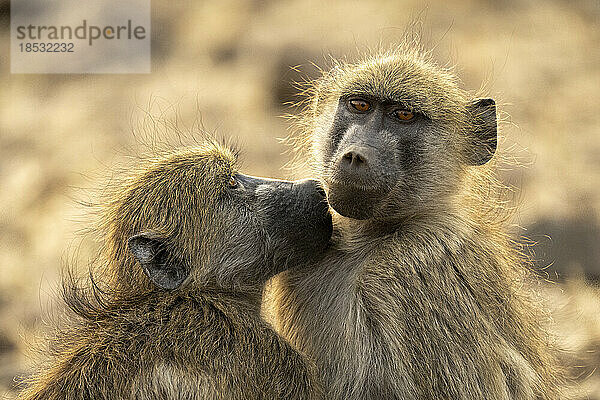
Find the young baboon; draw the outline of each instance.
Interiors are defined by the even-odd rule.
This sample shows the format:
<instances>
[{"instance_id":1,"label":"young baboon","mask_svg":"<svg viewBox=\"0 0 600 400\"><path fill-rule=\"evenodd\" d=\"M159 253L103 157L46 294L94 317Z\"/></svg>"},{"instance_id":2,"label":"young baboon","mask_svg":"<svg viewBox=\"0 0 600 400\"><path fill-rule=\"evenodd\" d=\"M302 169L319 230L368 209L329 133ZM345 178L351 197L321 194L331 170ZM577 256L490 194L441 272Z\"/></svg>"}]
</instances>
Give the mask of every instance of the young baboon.
<instances>
[{"instance_id":1,"label":"young baboon","mask_svg":"<svg viewBox=\"0 0 600 400\"><path fill-rule=\"evenodd\" d=\"M330 399L561 399L561 380L551 338L543 326L547 321L532 289L533 276L507 233L507 217L490 162L497 145L496 107L492 99L472 99L449 70L438 67L425 53L405 47L399 50L372 55L357 63L339 63L314 84L300 126L304 133L300 141L312 155L315 171L325 181L330 205L335 209L333 243L322 261L311 267L283 272L274 283L273 296L277 329L294 344L315 359Z\"/></svg>"},{"instance_id":2,"label":"young baboon","mask_svg":"<svg viewBox=\"0 0 600 400\"><path fill-rule=\"evenodd\" d=\"M103 285L95 281L91 291L84 291L67 280L64 300L81 319L57 338L50 365L34 377L20 399L315 399L321 397L314 366L260 319L261 294L265 281L284 268L290 268L322 252L328 243L332 229L325 193L316 180L289 182L245 176L236 171L234 154L225 147L212 143L148 161L116 190L103 218L104 250Z\"/></svg>"}]
</instances>

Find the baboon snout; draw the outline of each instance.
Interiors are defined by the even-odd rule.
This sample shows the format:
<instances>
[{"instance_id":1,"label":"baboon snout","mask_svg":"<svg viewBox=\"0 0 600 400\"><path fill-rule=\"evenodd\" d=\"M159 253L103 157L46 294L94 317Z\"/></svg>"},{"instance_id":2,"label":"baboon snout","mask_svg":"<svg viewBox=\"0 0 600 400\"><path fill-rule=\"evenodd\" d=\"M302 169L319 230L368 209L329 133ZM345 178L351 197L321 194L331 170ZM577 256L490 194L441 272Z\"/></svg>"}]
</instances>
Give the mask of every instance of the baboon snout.
<instances>
[{"instance_id":1,"label":"baboon snout","mask_svg":"<svg viewBox=\"0 0 600 400\"><path fill-rule=\"evenodd\" d=\"M328 199L331 207L344 216L356 219L367 219L371 217L374 208L389 190L389 183L395 180L389 160L393 159L390 152L380 146L373 146L362 144L352 144L341 148L338 152L331 167L330 176L327 180L328 186Z\"/></svg>"},{"instance_id":2,"label":"baboon snout","mask_svg":"<svg viewBox=\"0 0 600 400\"><path fill-rule=\"evenodd\" d=\"M264 216L264 222L270 237L270 241L275 258L275 263L278 268L289 268L297 264L303 263L319 255L327 247L333 230L331 213L330 213L325 190L318 181L310 179L291 182L287 185L281 185L276 182L271 183L273 190L260 194Z\"/></svg>"},{"instance_id":3,"label":"baboon snout","mask_svg":"<svg viewBox=\"0 0 600 400\"><path fill-rule=\"evenodd\" d=\"M310 219L312 218L320 224L324 224L328 233L331 222L331 216L329 210L329 205L327 199L327 195L323 186L319 181L312 179L305 179L303 180L294 182L293 186L297 193L299 203L304 205L299 207L305 211L301 211L304 216L304 219Z\"/></svg>"},{"instance_id":4,"label":"baboon snout","mask_svg":"<svg viewBox=\"0 0 600 400\"><path fill-rule=\"evenodd\" d=\"M371 179L373 164L375 160L376 156L375 152L372 148L364 146L352 145L340 151L334 166L333 174L335 178L348 184L353 184L362 186L367 185Z\"/></svg>"},{"instance_id":5,"label":"baboon snout","mask_svg":"<svg viewBox=\"0 0 600 400\"><path fill-rule=\"evenodd\" d=\"M312 179L305 179L298 181L294 182L294 186L300 190L305 192L305 195L314 197L317 202L327 206L326 197L326 193L323 187L319 181Z\"/></svg>"}]
</instances>

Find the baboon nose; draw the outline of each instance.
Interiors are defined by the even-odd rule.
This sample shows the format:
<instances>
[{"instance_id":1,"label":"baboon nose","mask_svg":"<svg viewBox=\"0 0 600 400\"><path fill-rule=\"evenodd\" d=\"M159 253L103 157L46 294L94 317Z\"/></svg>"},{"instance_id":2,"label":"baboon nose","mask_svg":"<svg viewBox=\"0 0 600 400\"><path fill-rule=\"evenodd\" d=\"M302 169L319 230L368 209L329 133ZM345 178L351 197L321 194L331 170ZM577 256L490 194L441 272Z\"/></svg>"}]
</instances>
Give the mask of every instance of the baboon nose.
<instances>
[{"instance_id":1,"label":"baboon nose","mask_svg":"<svg viewBox=\"0 0 600 400\"><path fill-rule=\"evenodd\" d=\"M340 164L341 164L347 167L360 168L365 166L368 164L368 160L366 152L356 149L348 151L341 157Z\"/></svg>"},{"instance_id":2,"label":"baboon nose","mask_svg":"<svg viewBox=\"0 0 600 400\"><path fill-rule=\"evenodd\" d=\"M339 161L338 161L341 167L356 169L367 167L369 163L369 152L370 152L368 147L362 147L352 146L351 148L347 149L343 154Z\"/></svg>"}]
</instances>

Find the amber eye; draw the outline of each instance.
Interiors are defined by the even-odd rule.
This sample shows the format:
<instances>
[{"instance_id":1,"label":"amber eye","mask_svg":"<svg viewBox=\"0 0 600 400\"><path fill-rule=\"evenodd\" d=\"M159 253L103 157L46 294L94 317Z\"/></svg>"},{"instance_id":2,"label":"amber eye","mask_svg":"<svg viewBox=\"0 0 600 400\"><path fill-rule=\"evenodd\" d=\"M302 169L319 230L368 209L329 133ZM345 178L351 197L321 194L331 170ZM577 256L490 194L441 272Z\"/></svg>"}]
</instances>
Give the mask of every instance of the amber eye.
<instances>
[{"instance_id":1,"label":"amber eye","mask_svg":"<svg viewBox=\"0 0 600 400\"><path fill-rule=\"evenodd\" d=\"M409 121L413 119L415 115L414 114L413 112L405 109L400 109L402 110L398 110L394 113L397 118L403 121Z\"/></svg>"},{"instance_id":2,"label":"amber eye","mask_svg":"<svg viewBox=\"0 0 600 400\"><path fill-rule=\"evenodd\" d=\"M362 113L369 111L371 106L370 103L365 100L361 99L350 99L348 102L348 106L354 110L359 112Z\"/></svg>"},{"instance_id":3,"label":"amber eye","mask_svg":"<svg viewBox=\"0 0 600 400\"><path fill-rule=\"evenodd\" d=\"M230 187L236 187L238 183L237 182L237 181L234 176L231 176L228 183Z\"/></svg>"}]
</instances>

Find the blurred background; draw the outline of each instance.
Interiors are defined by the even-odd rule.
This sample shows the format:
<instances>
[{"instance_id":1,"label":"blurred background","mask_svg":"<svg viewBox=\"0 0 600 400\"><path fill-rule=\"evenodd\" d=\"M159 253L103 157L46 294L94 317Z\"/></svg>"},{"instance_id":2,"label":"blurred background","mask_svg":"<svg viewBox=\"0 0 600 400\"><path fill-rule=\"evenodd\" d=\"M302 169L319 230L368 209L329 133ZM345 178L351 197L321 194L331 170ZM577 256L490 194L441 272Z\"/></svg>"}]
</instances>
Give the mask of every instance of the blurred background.
<instances>
[{"instance_id":1,"label":"blurred background","mask_svg":"<svg viewBox=\"0 0 600 400\"><path fill-rule=\"evenodd\" d=\"M152 116L177 122L185 131L201 124L209 132L236 138L242 149L244 169L249 173L277 177L292 177L292 172L282 168L290 159L289 149L277 139L288 135L289 122L280 116L298 111L287 103L299 100L294 82L317 77L319 68L328 68L329 56L353 58L366 49L399 41L410 21L419 20L424 42L441 65L454 65L467 90L480 90L498 100L502 116L500 151L511 153L521 166L502 169L503 178L518 188L520 211L515 217L516 232L538 243L534 250L557 327L556 331L570 363L577 366L578 398L600 399L600 294L597 284L600 274L600 4L599 0L508 0L424 2L420 0L394 1L323 1L301 0L277 1L152 1L152 73L144 75L11 75L9 60L9 1L0 0L0 271L0 394L12 398L21 376L29 374L28 346L44 327L45 320L60 304L55 301L62 263L71 259L85 266L96 244L81 239L78 232L86 226L86 208L77 202L103 183L112 167L141 145L132 132L152 125ZM294 171L296 177L308 172Z\"/></svg>"}]
</instances>

